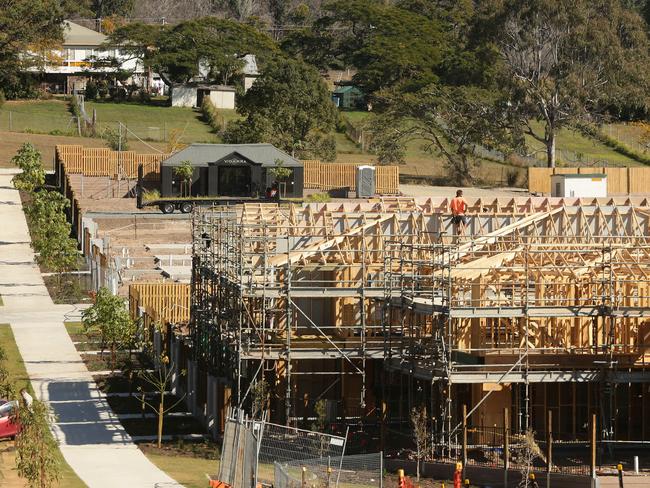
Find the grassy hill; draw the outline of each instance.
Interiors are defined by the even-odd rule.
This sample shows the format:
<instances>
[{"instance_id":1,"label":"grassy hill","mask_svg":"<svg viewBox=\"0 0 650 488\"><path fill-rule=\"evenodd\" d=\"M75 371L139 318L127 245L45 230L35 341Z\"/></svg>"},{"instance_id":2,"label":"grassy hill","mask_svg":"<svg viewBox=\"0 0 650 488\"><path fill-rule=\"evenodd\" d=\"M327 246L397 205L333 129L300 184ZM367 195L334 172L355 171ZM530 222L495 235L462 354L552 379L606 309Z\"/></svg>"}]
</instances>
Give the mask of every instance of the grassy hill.
<instances>
[{"instance_id":1,"label":"grassy hill","mask_svg":"<svg viewBox=\"0 0 650 488\"><path fill-rule=\"evenodd\" d=\"M71 134L76 131L76 124L70 111L68 103L62 100L49 100L45 101L37 100L31 101L8 101L0 107L0 130L7 131L26 132Z\"/></svg>"},{"instance_id":2,"label":"grassy hill","mask_svg":"<svg viewBox=\"0 0 650 488\"><path fill-rule=\"evenodd\" d=\"M182 141L187 143L194 142L218 142L218 139L209 126L203 122L200 111L189 108L147 105L132 103L86 102L86 112L90 117L95 110L97 115L98 130L100 134L107 127L116 128L119 122L127 126L129 130L144 140L167 141L173 131L180 132Z\"/></svg>"},{"instance_id":3,"label":"grassy hill","mask_svg":"<svg viewBox=\"0 0 650 488\"><path fill-rule=\"evenodd\" d=\"M571 130L566 129L559 132L557 143L557 151L556 155L559 165L570 166L640 166L640 162L619 152L597 140ZM402 175L424 176L432 178L444 183L446 173L443 159L424 150L422 142L414 141L407 146L406 164L401 167ZM483 159L475 172L475 176L479 183L494 185L507 185L513 181L522 185L525 177L525 167ZM343 134L337 134L337 139L340 161L350 161L371 162L375 160L374 156L364 151ZM633 147L639 147L638 141L644 130L633 124L616 124L606 133L612 137L620 134L625 143ZM543 144L527 136L527 143L531 157L538 159L540 165L545 165L545 149ZM351 125L358 127L368 116L368 112L343 112L343 116Z\"/></svg>"},{"instance_id":4,"label":"grassy hill","mask_svg":"<svg viewBox=\"0 0 650 488\"><path fill-rule=\"evenodd\" d=\"M164 151L170 138L175 133L183 143L202 142L220 142L219 136L203 121L200 110L135 103L102 102L87 102L86 109L89 116L96 110L99 137L106 127L116 128L120 121L129 129L129 148L141 152L152 152L156 149ZM0 108L0 131L6 131L0 135L0 165L6 165L22 142L31 141L44 153L44 161L49 165L56 144L80 144L99 147L105 145L101 138L76 138L76 123L70 112L68 103L63 100L42 101L9 101ZM557 158L560 165L573 166L639 166L640 162L611 148L600 141L569 130L562 130L558 136L557 147ZM407 146L406 164L401 167L401 174L418 178L425 178L444 185L446 177L445 163L443 159L424 150L422 141L413 141ZM484 159L474 173L478 183L500 186L515 184L523 185L525 180L525 167ZM650 130L641 124L621 124L604 125L602 132L641 153L649 150ZM339 162L354 162L373 163L377 158L343 133L335 133ZM532 156L544 164L545 153L543 145L529 138L527 142ZM343 118L356 128L369 114L365 112L343 112ZM231 110L219 110L220 114L226 122L239 118L238 114ZM133 134L145 141L140 142Z\"/></svg>"}]
</instances>

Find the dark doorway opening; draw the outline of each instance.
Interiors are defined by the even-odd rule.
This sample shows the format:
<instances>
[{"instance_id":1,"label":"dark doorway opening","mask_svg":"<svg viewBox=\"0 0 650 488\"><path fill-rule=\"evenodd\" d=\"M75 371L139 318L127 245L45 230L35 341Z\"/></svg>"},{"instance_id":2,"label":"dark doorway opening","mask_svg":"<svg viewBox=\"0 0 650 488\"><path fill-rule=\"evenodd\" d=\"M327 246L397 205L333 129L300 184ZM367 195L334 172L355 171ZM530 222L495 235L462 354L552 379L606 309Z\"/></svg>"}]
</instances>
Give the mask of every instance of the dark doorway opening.
<instances>
[{"instance_id":1,"label":"dark doorway opening","mask_svg":"<svg viewBox=\"0 0 650 488\"><path fill-rule=\"evenodd\" d=\"M218 170L218 191L220 196L250 196L251 192L251 170L250 166L220 166Z\"/></svg>"}]
</instances>

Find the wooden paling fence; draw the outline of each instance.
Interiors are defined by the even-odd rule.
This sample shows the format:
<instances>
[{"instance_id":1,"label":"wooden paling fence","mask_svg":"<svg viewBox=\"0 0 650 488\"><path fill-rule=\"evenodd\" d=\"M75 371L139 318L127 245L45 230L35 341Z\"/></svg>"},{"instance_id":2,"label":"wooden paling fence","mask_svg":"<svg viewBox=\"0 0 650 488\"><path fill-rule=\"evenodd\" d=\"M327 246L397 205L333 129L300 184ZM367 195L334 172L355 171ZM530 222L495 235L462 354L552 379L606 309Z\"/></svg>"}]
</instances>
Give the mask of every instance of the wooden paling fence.
<instances>
[{"instance_id":1,"label":"wooden paling fence","mask_svg":"<svg viewBox=\"0 0 650 488\"><path fill-rule=\"evenodd\" d=\"M82 174L86 176L105 176L113 178L123 177L129 179L136 179L138 174L138 166L142 164L144 179L151 181L160 181L160 162L169 156L168 154L138 154L132 151L119 152L104 148L85 148L79 145L56 145L57 162L64 166L66 174ZM364 163L323 163L317 160L304 161L304 185L305 189L328 190L345 188L353 191L356 187L356 167ZM395 166L376 166L376 193L381 194L399 194L399 168Z\"/></svg>"},{"instance_id":2,"label":"wooden paling fence","mask_svg":"<svg viewBox=\"0 0 650 488\"><path fill-rule=\"evenodd\" d=\"M159 320L170 323L181 323L189 321L190 295L190 285L183 283L172 283L157 282L153 283L134 283L129 286L129 302L130 312L132 317L137 317L139 308L143 308L154 311Z\"/></svg>"},{"instance_id":3,"label":"wooden paling fence","mask_svg":"<svg viewBox=\"0 0 650 488\"><path fill-rule=\"evenodd\" d=\"M356 187L356 167L366 163L323 163L317 160L311 160L309 161L303 161L304 167L304 186L306 189L327 190L346 188L353 191ZM376 170L376 192L379 194L399 194L399 166L375 166Z\"/></svg>"},{"instance_id":4,"label":"wooden paling fence","mask_svg":"<svg viewBox=\"0 0 650 488\"><path fill-rule=\"evenodd\" d=\"M650 186L650 167L587 167L571 168L567 167L551 168L540 168L532 167L528 169L528 187L530 192L549 194L551 193L551 176L555 174L589 174L602 173L607 175L607 190L609 195L622 195L647 193Z\"/></svg>"},{"instance_id":5,"label":"wooden paling fence","mask_svg":"<svg viewBox=\"0 0 650 488\"><path fill-rule=\"evenodd\" d=\"M142 163L144 179L152 181L160 181L160 162L169 156L169 154L139 154L132 151L115 151L105 148L85 148L79 145L56 145L56 151L57 161L64 165L68 174L82 174L86 176L105 176L116 178L120 176L130 179L136 179L138 175L138 166Z\"/></svg>"}]
</instances>

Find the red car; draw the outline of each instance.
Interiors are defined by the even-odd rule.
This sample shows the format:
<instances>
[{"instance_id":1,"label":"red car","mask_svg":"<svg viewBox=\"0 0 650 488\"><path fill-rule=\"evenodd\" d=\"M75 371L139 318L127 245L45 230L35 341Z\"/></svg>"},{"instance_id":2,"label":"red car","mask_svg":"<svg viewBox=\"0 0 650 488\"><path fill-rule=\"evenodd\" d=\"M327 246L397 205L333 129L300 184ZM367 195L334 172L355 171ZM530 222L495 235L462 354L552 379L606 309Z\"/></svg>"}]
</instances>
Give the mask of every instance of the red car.
<instances>
[{"instance_id":1,"label":"red car","mask_svg":"<svg viewBox=\"0 0 650 488\"><path fill-rule=\"evenodd\" d=\"M20 425L15 420L14 415L19 403L15 401L8 402L0 399L0 402L5 402L0 405L0 438L13 438L20 430Z\"/></svg>"}]
</instances>

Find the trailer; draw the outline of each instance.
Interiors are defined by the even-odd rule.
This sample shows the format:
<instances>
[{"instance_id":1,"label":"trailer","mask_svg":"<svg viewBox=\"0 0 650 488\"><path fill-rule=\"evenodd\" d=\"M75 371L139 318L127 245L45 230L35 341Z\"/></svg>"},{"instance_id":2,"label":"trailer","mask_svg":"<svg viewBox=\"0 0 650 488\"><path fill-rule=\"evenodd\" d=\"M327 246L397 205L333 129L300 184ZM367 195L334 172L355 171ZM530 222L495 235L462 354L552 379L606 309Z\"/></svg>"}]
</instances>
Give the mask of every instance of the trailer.
<instances>
[{"instance_id":1,"label":"trailer","mask_svg":"<svg viewBox=\"0 0 650 488\"><path fill-rule=\"evenodd\" d=\"M191 213L195 206L234 205L253 202L260 203L278 203L279 199L257 198L234 198L222 197L208 198L198 197L196 198L163 198L147 201L143 201L139 197L137 208L140 209L147 207L158 207L163 214L171 214L178 210L181 213L187 214Z\"/></svg>"},{"instance_id":2,"label":"trailer","mask_svg":"<svg viewBox=\"0 0 650 488\"><path fill-rule=\"evenodd\" d=\"M147 207L158 207L163 214L171 214L178 210L181 213L189 214L197 206L234 205L245 203L250 203L254 202L259 203L280 203L279 196L269 198L264 195L256 198L254 197L213 196L209 197L204 196L182 197L161 197L150 200L144 200L143 181L143 166L139 164L138 171L138 181L136 186L137 208L140 209Z\"/></svg>"}]
</instances>

